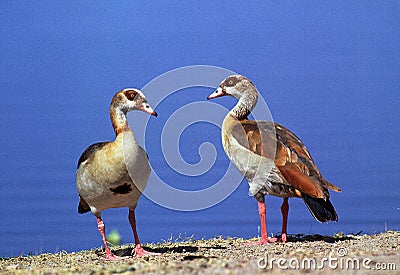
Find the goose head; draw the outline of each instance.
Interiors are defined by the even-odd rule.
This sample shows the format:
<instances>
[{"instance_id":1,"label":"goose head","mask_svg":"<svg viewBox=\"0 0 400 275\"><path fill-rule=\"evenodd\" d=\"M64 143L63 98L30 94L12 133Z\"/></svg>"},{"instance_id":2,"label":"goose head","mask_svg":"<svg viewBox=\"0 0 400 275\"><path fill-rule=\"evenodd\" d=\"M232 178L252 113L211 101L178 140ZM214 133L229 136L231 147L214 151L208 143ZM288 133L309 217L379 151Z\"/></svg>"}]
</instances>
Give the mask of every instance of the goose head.
<instances>
[{"instance_id":1,"label":"goose head","mask_svg":"<svg viewBox=\"0 0 400 275\"><path fill-rule=\"evenodd\" d=\"M143 93L139 90L134 88L125 88L115 94L112 100L111 108L119 109L125 114L128 112L135 110L139 110L152 115L157 116L157 113L153 109L148 103L146 98Z\"/></svg>"},{"instance_id":2,"label":"goose head","mask_svg":"<svg viewBox=\"0 0 400 275\"><path fill-rule=\"evenodd\" d=\"M228 95L237 98L238 102L235 106L229 113L238 119L245 119L251 112L254 108L257 103L258 97L258 92L255 86L249 79L244 76L240 75L232 75L223 80L219 86L216 91L209 95L207 99L211 99L220 97Z\"/></svg>"},{"instance_id":3,"label":"goose head","mask_svg":"<svg viewBox=\"0 0 400 275\"><path fill-rule=\"evenodd\" d=\"M232 96L238 99L240 99L243 97L252 93L257 93L254 85L249 79L244 76L240 75L231 75L224 79L220 84L216 91L209 95L207 99L211 99L219 97L229 95L227 96Z\"/></svg>"}]
</instances>

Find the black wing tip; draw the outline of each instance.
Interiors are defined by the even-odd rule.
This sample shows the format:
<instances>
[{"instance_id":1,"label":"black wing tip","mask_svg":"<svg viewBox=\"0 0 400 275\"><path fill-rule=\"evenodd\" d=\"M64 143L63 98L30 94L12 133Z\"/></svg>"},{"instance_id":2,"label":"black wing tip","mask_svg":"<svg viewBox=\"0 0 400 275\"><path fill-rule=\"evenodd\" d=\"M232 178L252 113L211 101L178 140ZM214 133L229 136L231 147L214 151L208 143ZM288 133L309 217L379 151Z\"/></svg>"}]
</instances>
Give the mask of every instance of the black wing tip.
<instances>
[{"instance_id":1,"label":"black wing tip","mask_svg":"<svg viewBox=\"0 0 400 275\"><path fill-rule=\"evenodd\" d=\"M328 197L326 200L325 200L321 198L315 198L310 196L303 193L302 197L306 205L313 216L317 221L325 223L329 221L333 221L337 222L338 220L338 216L334 208Z\"/></svg>"},{"instance_id":2,"label":"black wing tip","mask_svg":"<svg viewBox=\"0 0 400 275\"><path fill-rule=\"evenodd\" d=\"M83 214L89 212L90 210L89 208L85 208L80 201L78 207L78 212L79 214Z\"/></svg>"}]
</instances>

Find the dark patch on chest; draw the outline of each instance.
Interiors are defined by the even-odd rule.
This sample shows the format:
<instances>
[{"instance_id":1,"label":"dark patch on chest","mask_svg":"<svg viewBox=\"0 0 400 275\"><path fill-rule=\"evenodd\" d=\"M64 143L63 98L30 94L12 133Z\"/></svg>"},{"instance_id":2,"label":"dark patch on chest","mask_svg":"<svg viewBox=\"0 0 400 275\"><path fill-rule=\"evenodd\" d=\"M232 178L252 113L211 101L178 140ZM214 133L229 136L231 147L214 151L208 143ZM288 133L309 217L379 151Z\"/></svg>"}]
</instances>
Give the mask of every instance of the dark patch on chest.
<instances>
[{"instance_id":1,"label":"dark patch on chest","mask_svg":"<svg viewBox=\"0 0 400 275\"><path fill-rule=\"evenodd\" d=\"M131 192L132 190L132 186L130 184L126 183L125 184L118 186L115 188L110 188L111 191L115 193L113 194L127 194Z\"/></svg>"}]
</instances>

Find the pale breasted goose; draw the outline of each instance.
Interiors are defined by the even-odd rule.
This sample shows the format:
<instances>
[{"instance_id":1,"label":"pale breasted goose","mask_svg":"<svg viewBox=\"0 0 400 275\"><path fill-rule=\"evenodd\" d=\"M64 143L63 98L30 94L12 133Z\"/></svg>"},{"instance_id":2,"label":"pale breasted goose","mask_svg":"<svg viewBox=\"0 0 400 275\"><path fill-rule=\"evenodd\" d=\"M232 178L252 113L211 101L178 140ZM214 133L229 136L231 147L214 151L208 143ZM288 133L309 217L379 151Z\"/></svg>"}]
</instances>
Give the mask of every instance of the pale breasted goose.
<instances>
[{"instance_id":1,"label":"pale breasted goose","mask_svg":"<svg viewBox=\"0 0 400 275\"><path fill-rule=\"evenodd\" d=\"M267 194L284 198L281 208L283 219L281 237L281 242L286 242L287 236L288 197L301 197L315 219L321 222L337 221L338 217L333 206L330 202L328 188L340 193L341 189L325 180L316 166L310 154L299 138L289 130L282 126L273 122L248 120L248 116L256 105L258 98L258 91L252 82L244 76L238 75L228 76L219 86L207 99L211 99L227 95L237 98L238 102L225 118L222 127L222 136L223 148L228 156L249 183L251 193L258 202L258 207L261 223L261 240L255 243L262 244L277 241L276 238L268 238L266 226L266 209L264 197Z\"/></svg>"},{"instance_id":2,"label":"pale breasted goose","mask_svg":"<svg viewBox=\"0 0 400 275\"><path fill-rule=\"evenodd\" d=\"M157 116L157 114L147 102L146 98L140 90L132 88L126 88L116 93L111 101L110 110L110 116L114 130L116 134L116 139L112 142L101 142L93 144L86 149L79 159L76 175L76 184L80 198L78 209L79 214L91 211L96 217L98 226L106 251L105 259L110 260L120 259L121 257L115 256L110 250L106 241L105 232L105 227L101 217L102 211L109 208L129 207L129 214L128 218L133 231L135 242L135 247L132 252L132 256L139 256L147 254L155 254L145 251L141 246L136 229L135 210L141 193L147 184L150 173L150 168L147 155L143 148L139 146L134 135L128 125L126 115L129 111L138 110Z\"/></svg>"}]
</instances>

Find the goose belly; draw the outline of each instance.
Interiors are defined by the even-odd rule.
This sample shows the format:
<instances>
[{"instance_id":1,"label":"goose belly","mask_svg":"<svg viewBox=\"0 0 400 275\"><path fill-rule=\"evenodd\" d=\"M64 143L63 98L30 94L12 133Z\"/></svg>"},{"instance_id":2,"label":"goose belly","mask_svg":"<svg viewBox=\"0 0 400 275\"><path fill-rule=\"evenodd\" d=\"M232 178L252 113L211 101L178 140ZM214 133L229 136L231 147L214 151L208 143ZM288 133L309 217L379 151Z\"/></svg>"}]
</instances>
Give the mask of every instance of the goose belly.
<instances>
[{"instance_id":1,"label":"goose belly","mask_svg":"<svg viewBox=\"0 0 400 275\"><path fill-rule=\"evenodd\" d=\"M127 150L123 148L114 148L110 154L110 150L105 150L96 153L95 157L90 161L85 162L81 164L77 172L77 185L80 196L87 202L94 213L98 213L106 209L111 208L126 207L135 208L140 196L147 184L150 173L150 168L147 156L143 149L138 146L136 150Z\"/></svg>"}]
</instances>

